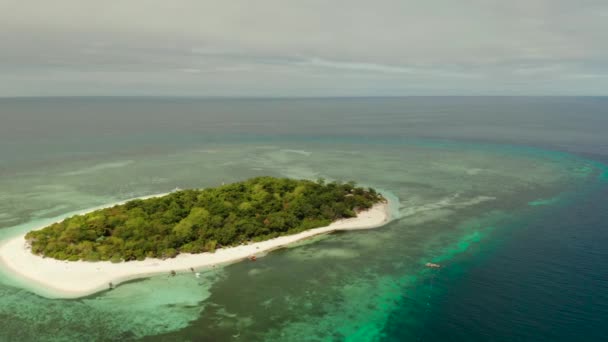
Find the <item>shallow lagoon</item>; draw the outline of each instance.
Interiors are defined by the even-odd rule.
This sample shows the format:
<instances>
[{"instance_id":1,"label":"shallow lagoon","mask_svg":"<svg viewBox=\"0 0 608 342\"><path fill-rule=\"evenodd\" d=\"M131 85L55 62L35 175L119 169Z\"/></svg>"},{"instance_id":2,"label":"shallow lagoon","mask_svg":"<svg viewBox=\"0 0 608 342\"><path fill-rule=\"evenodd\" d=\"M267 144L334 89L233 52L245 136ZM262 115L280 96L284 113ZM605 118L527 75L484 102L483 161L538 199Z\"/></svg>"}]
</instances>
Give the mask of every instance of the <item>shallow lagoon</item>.
<instances>
[{"instance_id":1,"label":"shallow lagoon","mask_svg":"<svg viewBox=\"0 0 608 342\"><path fill-rule=\"evenodd\" d=\"M54 149L64 145L77 151L69 142L71 133L50 138L49 157L9 158L0 178L0 237L7 237L67 213L135 197L170 191L175 188L204 187L261 175L350 180L382 189L399 200L394 210L398 219L381 229L336 233L272 253L254 262L245 262L208 271L199 280L191 274L160 276L125 284L114 290L77 300L48 300L19 287L11 278L0 274L0 315L3 319L0 340L176 340L317 341L430 340L440 338L430 332L448 309L443 306L458 299L453 289L464 287L460 280L516 237L526 239L520 233L556 208L565 208L604 186L602 164L567 153L516 145L359 134L369 122L351 123L342 128L328 120L336 135L306 136L306 130L297 134L280 127L257 137L228 135L232 128L219 127L228 132L223 139L199 139L183 134L183 122L153 141L118 133L117 139L130 148L118 152L111 147L96 147L103 152L61 157ZM386 116L383 127L372 127L372 132L394 132ZM104 143L101 135L93 134L84 146ZM440 271L422 266L429 260L445 265ZM180 146L165 146L173 136ZM393 126L404 124L398 118ZM307 109L323 106L308 104ZM390 110L401 107L391 103Z\"/></svg>"}]
</instances>

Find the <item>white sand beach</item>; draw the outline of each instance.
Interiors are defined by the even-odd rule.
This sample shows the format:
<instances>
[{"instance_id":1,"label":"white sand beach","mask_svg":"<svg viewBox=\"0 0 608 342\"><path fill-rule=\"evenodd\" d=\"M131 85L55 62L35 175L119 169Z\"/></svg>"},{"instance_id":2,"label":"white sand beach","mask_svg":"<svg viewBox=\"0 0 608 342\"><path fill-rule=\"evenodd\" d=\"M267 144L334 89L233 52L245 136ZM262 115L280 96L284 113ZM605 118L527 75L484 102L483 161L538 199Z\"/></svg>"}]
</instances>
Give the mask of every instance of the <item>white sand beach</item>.
<instances>
[{"instance_id":1,"label":"white sand beach","mask_svg":"<svg viewBox=\"0 0 608 342\"><path fill-rule=\"evenodd\" d=\"M253 255L261 256L265 252L283 247L310 237L339 230L350 230L376 228L386 224L390 219L389 202L377 204L368 210L361 212L355 218L345 219L334 222L328 226L312 229L299 233L250 244L227 248L218 249L213 253L181 254L174 258L165 260L148 258L142 261L131 261L119 263L104 262L64 261L39 256L32 254L24 238L25 234L0 242L0 266L21 280L28 283L33 282L36 288L43 288L45 296L56 298L78 298L108 289L110 283L116 285L129 280L173 272L191 272L191 269L199 270L244 260Z\"/></svg>"}]
</instances>

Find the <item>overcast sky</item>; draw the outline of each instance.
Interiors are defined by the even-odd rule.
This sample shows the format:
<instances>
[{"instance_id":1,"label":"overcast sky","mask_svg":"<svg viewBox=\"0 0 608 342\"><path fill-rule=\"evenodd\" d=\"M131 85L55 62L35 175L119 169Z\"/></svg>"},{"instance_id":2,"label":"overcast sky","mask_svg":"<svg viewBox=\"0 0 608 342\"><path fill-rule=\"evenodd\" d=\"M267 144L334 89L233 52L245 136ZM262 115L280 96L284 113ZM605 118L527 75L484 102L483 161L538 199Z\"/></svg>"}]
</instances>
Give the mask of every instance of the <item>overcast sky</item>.
<instances>
[{"instance_id":1,"label":"overcast sky","mask_svg":"<svg viewBox=\"0 0 608 342\"><path fill-rule=\"evenodd\" d=\"M215 96L383 96L416 95L608 95L608 0L365 0L270 0L115 0L0 0L0 96L148 95Z\"/></svg>"}]
</instances>

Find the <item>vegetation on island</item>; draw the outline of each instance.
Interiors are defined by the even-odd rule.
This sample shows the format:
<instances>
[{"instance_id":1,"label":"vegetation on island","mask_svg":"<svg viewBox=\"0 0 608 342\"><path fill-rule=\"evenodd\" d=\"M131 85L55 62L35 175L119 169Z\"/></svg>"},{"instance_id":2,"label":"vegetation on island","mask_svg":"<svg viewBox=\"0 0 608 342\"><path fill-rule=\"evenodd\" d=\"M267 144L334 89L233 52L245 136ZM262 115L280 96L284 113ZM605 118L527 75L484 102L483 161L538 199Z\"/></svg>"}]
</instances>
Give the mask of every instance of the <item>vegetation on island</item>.
<instances>
[{"instance_id":1,"label":"vegetation on island","mask_svg":"<svg viewBox=\"0 0 608 342\"><path fill-rule=\"evenodd\" d=\"M148 257L171 258L180 253L192 253L211 252L220 247L237 245L251 241L262 241L282 235L292 234L313 228L325 226L338 219L353 217L358 213L385 199L372 188L357 187L353 181L348 183L288 179L284 178L259 177L245 181L202 190L181 190L162 197L130 201L124 204L99 210L83 215L76 215L37 231L31 231L25 236L34 254L70 261L82 260L91 261L109 260L115 262L144 259Z\"/></svg>"}]
</instances>

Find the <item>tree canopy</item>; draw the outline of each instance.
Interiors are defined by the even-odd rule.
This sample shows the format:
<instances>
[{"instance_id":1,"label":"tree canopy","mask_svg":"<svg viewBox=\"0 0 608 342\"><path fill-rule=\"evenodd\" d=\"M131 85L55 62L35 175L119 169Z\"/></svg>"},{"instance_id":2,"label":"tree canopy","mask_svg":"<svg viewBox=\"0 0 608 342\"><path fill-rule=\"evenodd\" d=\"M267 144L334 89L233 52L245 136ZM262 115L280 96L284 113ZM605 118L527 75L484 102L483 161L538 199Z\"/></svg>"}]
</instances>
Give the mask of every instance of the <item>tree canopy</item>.
<instances>
[{"instance_id":1,"label":"tree canopy","mask_svg":"<svg viewBox=\"0 0 608 342\"><path fill-rule=\"evenodd\" d=\"M355 216L358 211L367 209L385 199L373 189L357 187L353 181L348 183L288 179L284 178L258 177L241 182L200 190L182 190L160 197L132 201L86 214L74 216L39 230L29 232L26 236L33 253L61 260L80 260L93 261L108 260L115 262L144 259L148 257L171 258L180 253L213 252L217 247L237 245L251 241L260 241L327 225L336 220Z\"/></svg>"}]
</instances>

